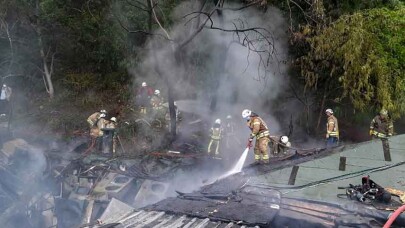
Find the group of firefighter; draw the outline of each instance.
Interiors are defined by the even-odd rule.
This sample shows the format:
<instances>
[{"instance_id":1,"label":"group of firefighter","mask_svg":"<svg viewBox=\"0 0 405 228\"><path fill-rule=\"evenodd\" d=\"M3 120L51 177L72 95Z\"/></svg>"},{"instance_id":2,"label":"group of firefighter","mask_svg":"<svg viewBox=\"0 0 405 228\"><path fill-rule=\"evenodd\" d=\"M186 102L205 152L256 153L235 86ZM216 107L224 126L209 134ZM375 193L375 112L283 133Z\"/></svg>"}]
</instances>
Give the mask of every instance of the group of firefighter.
<instances>
[{"instance_id":1,"label":"group of firefighter","mask_svg":"<svg viewBox=\"0 0 405 228\"><path fill-rule=\"evenodd\" d=\"M268 126L262 118L256 113L248 109L242 110L242 118L245 119L248 127L252 131L247 141L250 148L255 138L254 154L255 162L264 164L269 163L270 156L268 150L270 141L272 145L272 154L276 156L279 154L286 154L292 147L290 142L288 136L271 136L269 130ZM117 122L116 117L107 118L107 113L105 109L90 115L87 120L90 128L90 135L92 139L90 148L95 148L100 151L111 151L115 154L118 137L116 132ZM143 82L140 89L137 92L137 104L140 108L140 113L152 117L154 121L158 122L160 126L164 126L168 122L168 108L163 106L164 100L159 90L154 90L148 86L146 82ZM210 130L210 138L207 150L208 154L214 157L221 157L220 152L220 146L222 143L222 139L225 139L225 144L228 149L234 143L241 144L235 133L235 124L231 115L228 115L223 125L220 119L216 119ZM384 151L389 149L388 138L393 135L393 123L386 109L382 109L376 117L371 121L369 135L373 138L381 139ZM326 128L326 147L329 148L337 146L339 142L339 132L338 121L332 109L326 109L325 113L327 117ZM178 111L176 106L176 118L178 118Z\"/></svg>"},{"instance_id":2,"label":"group of firefighter","mask_svg":"<svg viewBox=\"0 0 405 228\"><path fill-rule=\"evenodd\" d=\"M140 114L149 121L151 121L154 128L157 129L162 129L163 127L170 128L170 116L168 106L160 92L158 89L154 90L149 86L148 86L146 82L142 82L141 87L138 89L136 97L136 103L140 110ZM178 121L180 117L179 111L178 111L176 102L174 102L176 117L176 121Z\"/></svg>"},{"instance_id":3,"label":"group of firefighter","mask_svg":"<svg viewBox=\"0 0 405 228\"><path fill-rule=\"evenodd\" d=\"M268 150L270 141L272 144L272 152L274 156L281 153L286 154L291 147L291 144L287 136L271 136L267 125L263 119L258 114L251 111L251 110L246 109L242 111L242 118L246 120L248 128L252 131L248 139L248 146L250 147L254 139L256 138L254 149L254 153L255 163L260 164L268 164L270 159ZM393 135L393 123L386 109L382 109L377 116L375 116L371 122L369 134L373 139L381 139L384 151L389 150L388 138ZM208 145L208 154L212 154L212 147L215 146L215 156L219 156L218 148L224 131L226 137L228 134L234 138L234 129L230 130L228 128L232 123L231 116L228 116L225 128L222 128L220 119L215 120L215 122L210 131L210 141ZM339 132L338 121L332 109L326 109L325 114L327 115L326 132L325 139L326 137L326 147L329 148L338 146L339 140ZM228 143L229 137L226 138Z\"/></svg>"}]
</instances>

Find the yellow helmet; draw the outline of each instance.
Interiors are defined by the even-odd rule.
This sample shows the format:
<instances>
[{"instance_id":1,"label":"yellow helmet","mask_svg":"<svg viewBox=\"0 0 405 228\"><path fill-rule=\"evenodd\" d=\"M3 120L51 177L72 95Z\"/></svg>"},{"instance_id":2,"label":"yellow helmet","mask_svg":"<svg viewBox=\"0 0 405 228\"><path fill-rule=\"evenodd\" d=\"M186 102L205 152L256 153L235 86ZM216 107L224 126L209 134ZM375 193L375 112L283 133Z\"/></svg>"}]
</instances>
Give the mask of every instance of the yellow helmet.
<instances>
[{"instance_id":1,"label":"yellow helmet","mask_svg":"<svg viewBox=\"0 0 405 228\"><path fill-rule=\"evenodd\" d=\"M388 115L388 111L387 110L383 108L382 110L381 108L380 115Z\"/></svg>"}]
</instances>

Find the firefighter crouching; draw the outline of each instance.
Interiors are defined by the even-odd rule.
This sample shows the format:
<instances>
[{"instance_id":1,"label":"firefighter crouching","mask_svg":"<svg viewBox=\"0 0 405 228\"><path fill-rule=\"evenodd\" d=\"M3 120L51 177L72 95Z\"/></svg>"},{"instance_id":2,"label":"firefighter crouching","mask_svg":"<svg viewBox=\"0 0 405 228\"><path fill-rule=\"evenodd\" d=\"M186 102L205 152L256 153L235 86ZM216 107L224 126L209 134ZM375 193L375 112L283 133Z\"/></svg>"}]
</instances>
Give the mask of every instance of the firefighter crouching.
<instances>
[{"instance_id":1,"label":"firefighter crouching","mask_svg":"<svg viewBox=\"0 0 405 228\"><path fill-rule=\"evenodd\" d=\"M339 139L339 133L338 122L337 118L333 115L333 110L331 109L327 109L325 112L328 117L327 118L327 129L326 138L327 142L326 145L328 148L331 147L337 146Z\"/></svg>"},{"instance_id":2,"label":"firefighter crouching","mask_svg":"<svg viewBox=\"0 0 405 228\"><path fill-rule=\"evenodd\" d=\"M273 155L278 156L276 155L283 154L287 154L287 153L291 146L291 142L290 144L289 139L287 136L280 136L282 137L276 136L270 136L270 138L272 142L272 149Z\"/></svg>"},{"instance_id":3,"label":"firefighter crouching","mask_svg":"<svg viewBox=\"0 0 405 228\"><path fill-rule=\"evenodd\" d=\"M393 127L393 123L388 114L388 112L386 109L382 109L378 115L373 118L370 125L370 129L369 133L372 138L378 138L382 140L383 148L384 152L388 154L389 154L389 145L388 138L393 135L394 130Z\"/></svg>"},{"instance_id":4,"label":"firefighter crouching","mask_svg":"<svg viewBox=\"0 0 405 228\"><path fill-rule=\"evenodd\" d=\"M214 123L214 124L210 130L210 141L208 147L208 154L211 155L212 147L216 148L215 149L215 155L213 156L218 157L219 155L219 149L220 141L222 136L223 130L221 125L221 121L220 119L216 119Z\"/></svg>"},{"instance_id":5,"label":"firefighter crouching","mask_svg":"<svg viewBox=\"0 0 405 228\"><path fill-rule=\"evenodd\" d=\"M247 120L247 124L250 129L252 132L249 138L249 142L251 143L256 136L255 148L254 146L255 159L255 163L260 163L261 160L265 164L269 163L268 144L270 140L268 127L267 126L265 122L255 113L250 110L246 109L242 111L242 117Z\"/></svg>"}]
</instances>

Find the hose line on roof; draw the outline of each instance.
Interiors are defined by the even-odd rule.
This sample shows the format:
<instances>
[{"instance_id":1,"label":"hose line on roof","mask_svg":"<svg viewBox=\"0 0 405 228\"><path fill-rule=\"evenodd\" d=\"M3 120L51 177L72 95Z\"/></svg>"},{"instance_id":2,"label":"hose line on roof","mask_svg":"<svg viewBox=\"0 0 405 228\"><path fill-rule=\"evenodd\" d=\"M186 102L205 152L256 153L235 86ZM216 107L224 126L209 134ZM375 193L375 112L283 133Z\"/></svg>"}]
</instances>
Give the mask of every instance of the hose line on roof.
<instances>
[{"instance_id":1,"label":"hose line on roof","mask_svg":"<svg viewBox=\"0 0 405 228\"><path fill-rule=\"evenodd\" d=\"M255 186L265 188L280 190L303 190L303 189L317 186L337 181L342 180L348 179L366 174L371 173L382 171L399 166L404 165L405 161L404 161L390 165L388 165L377 167L371 168L359 171L349 173L338 176L325 179L308 183L303 185L297 186L280 186L262 185L260 184L252 185L250 186ZM286 194L294 191L287 191L282 194Z\"/></svg>"}]
</instances>

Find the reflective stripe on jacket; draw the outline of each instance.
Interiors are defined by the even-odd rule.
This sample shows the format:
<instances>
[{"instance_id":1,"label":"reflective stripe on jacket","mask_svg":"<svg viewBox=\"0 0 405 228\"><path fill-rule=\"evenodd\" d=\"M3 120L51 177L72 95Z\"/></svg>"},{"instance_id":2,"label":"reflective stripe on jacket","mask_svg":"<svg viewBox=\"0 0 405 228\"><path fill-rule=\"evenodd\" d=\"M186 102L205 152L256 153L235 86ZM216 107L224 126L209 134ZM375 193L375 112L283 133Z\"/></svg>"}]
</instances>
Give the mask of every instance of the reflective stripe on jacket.
<instances>
[{"instance_id":1,"label":"reflective stripe on jacket","mask_svg":"<svg viewBox=\"0 0 405 228\"><path fill-rule=\"evenodd\" d=\"M255 117L251 117L251 118L247 123L249 128L251 129L252 133L251 132L251 137L255 137L258 139L259 139L263 137L269 136L269 131L266 123L258 116L253 116Z\"/></svg>"},{"instance_id":2,"label":"reflective stripe on jacket","mask_svg":"<svg viewBox=\"0 0 405 228\"><path fill-rule=\"evenodd\" d=\"M214 127L210 129L211 133L211 139L216 140L220 140L222 135L222 128L220 127Z\"/></svg>"},{"instance_id":3,"label":"reflective stripe on jacket","mask_svg":"<svg viewBox=\"0 0 405 228\"><path fill-rule=\"evenodd\" d=\"M328 117L327 122L327 134L331 137L335 137L339 138L339 134L338 121L336 117L332 115Z\"/></svg>"},{"instance_id":4,"label":"reflective stripe on jacket","mask_svg":"<svg viewBox=\"0 0 405 228\"><path fill-rule=\"evenodd\" d=\"M380 115L377 115L371 122L370 126L370 130L372 130L375 132L372 134L378 137L384 137L391 136L393 133L393 122L387 117L383 119L381 119Z\"/></svg>"}]
</instances>

